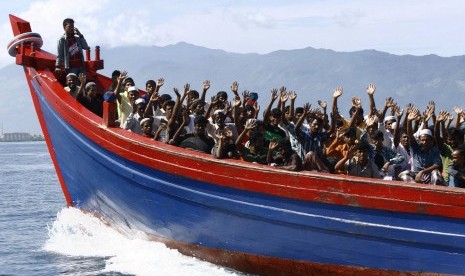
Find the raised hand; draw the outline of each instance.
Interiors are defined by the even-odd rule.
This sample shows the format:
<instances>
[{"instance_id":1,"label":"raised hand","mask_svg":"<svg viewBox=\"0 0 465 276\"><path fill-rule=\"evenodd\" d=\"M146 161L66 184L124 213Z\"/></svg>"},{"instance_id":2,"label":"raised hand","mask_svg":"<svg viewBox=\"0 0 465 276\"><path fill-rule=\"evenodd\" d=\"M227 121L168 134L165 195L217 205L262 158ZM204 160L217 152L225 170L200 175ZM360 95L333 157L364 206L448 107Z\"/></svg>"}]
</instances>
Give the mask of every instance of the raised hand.
<instances>
[{"instance_id":1,"label":"raised hand","mask_svg":"<svg viewBox=\"0 0 465 276\"><path fill-rule=\"evenodd\" d=\"M327 107L327 105L326 101L320 100L317 101L319 106L321 106L325 111Z\"/></svg>"},{"instance_id":2,"label":"raised hand","mask_svg":"<svg viewBox=\"0 0 465 276\"><path fill-rule=\"evenodd\" d=\"M295 91L289 91L288 96L291 101L296 99L297 95Z\"/></svg>"},{"instance_id":3,"label":"raised hand","mask_svg":"<svg viewBox=\"0 0 465 276\"><path fill-rule=\"evenodd\" d=\"M275 88L274 87L271 91L271 98L272 100L276 100L278 97L278 90Z\"/></svg>"},{"instance_id":4,"label":"raised hand","mask_svg":"<svg viewBox=\"0 0 465 276\"><path fill-rule=\"evenodd\" d=\"M236 81L234 81L231 86L231 91L235 94L237 94L238 88L238 82Z\"/></svg>"},{"instance_id":5,"label":"raised hand","mask_svg":"<svg viewBox=\"0 0 465 276\"><path fill-rule=\"evenodd\" d=\"M388 97L387 99L386 97L385 103L385 107L389 108L393 106L395 103L394 104L394 99L392 97Z\"/></svg>"},{"instance_id":6,"label":"raised hand","mask_svg":"<svg viewBox=\"0 0 465 276\"><path fill-rule=\"evenodd\" d=\"M435 109L435 102L431 100L428 105L430 110L431 110L430 113L431 111L434 115Z\"/></svg>"},{"instance_id":7,"label":"raised hand","mask_svg":"<svg viewBox=\"0 0 465 276\"><path fill-rule=\"evenodd\" d=\"M342 87L338 87L334 90L333 94L333 98L336 98L340 97L343 93L343 89Z\"/></svg>"},{"instance_id":8,"label":"raised hand","mask_svg":"<svg viewBox=\"0 0 465 276\"><path fill-rule=\"evenodd\" d=\"M358 97L353 97L351 100L353 106L357 108L360 108L361 106L361 99Z\"/></svg>"},{"instance_id":9,"label":"raised hand","mask_svg":"<svg viewBox=\"0 0 465 276\"><path fill-rule=\"evenodd\" d=\"M402 116L404 111L398 106L396 106L395 110L395 114L399 120Z\"/></svg>"},{"instance_id":10,"label":"raised hand","mask_svg":"<svg viewBox=\"0 0 465 276\"><path fill-rule=\"evenodd\" d=\"M443 110L442 110L438 113L437 120L436 118L437 122L442 122L446 120L449 116L449 113L447 111Z\"/></svg>"},{"instance_id":11,"label":"raised hand","mask_svg":"<svg viewBox=\"0 0 465 276\"><path fill-rule=\"evenodd\" d=\"M408 120L410 121L414 120L419 119L420 115L420 113L418 109L419 108L412 108L407 117Z\"/></svg>"},{"instance_id":12,"label":"raised hand","mask_svg":"<svg viewBox=\"0 0 465 276\"><path fill-rule=\"evenodd\" d=\"M453 109L455 110L453 111L457 113L455 114L461 114L462 113L462 109L459 107L454 107Z\"/></svg>"},{"instance_id":13,"label":"raised hand","mask_svg":"<svg viewBox=\"0 0 465 276\"><path fill-rule=\"evenodd\" d=\"M369 95L373 95L375 93L376 89L376 88L375 84L369 84L366 89L367 94Z\"/></svg>"},{"instance_id":14,"label":"raised hand","mask_svg":"<svg viewBox=\"0 0 465 276\"><path fill-rule=\"evenodd\" d=\"M124 72L120 72L122 73L118 76L117 81L121 83L126 77L127 77L128 73L127 71L122 71Z\"/></svg>"},{"instance_id":15,"label":"raised hand","mask_svg":"<svg viewBox=\"0 0 465 276\"><path fill-rule=\"evenodd\" d=\"M245 128L246 130L250 130L254 128L258 125L257 119L248 119L246 122Z\"/></svg>"},{"instance_id":16,"label":"raised hand","mask_svg":"<svg viewBox=\"0 0 465 276\"><path fill-rule=\"evenodd\" d=\"M187 94L190 90L190 84L188 83L187 82L184 86L184 94Z\"/></svg>"},{"instance_id":17,"label":"raised hand","mask_svg":"<svg viewBox=\"0 0 465 276\"><path fill-rule=\"evenodd\" d=\"M285 90L284 92L281 92L280 97L280 101L282 102L286 102L288 99L288 92L287 94Z\"/></svg>"},{"instance_id":18,"label":"raised hand","mask_svg":"<svg viewBox=\"0 0 465 276\"><path fill-rule=\"evenodd\" d=\"M308 103L305 103L303 107L304 111L303 112L303 116L307 116L310 112L311 108L311 104L307 102Z\"/></svg>"},{"instance_id":19,"label":"raised hand","mask_svg":"<svg viewBox=\"0 0 465 276\"><path fill-rule=\"evenodd\" d=\"M181 96L179 92L178 88L174 87L173 90L177 97L180 98Z\"/></svg>"},{"instance_id":20,"label":"raised hand","mask_svg":"<svg viewBox=\"0 0 465 276\"><path fill-rule=\"evenodd\" d=\"M153 92L149 100L149 101L153 103L157 101L158 101L159 95L159 93L155 91L154 94Z\"/></svg>"},{"instance_id":21,"label":"raised hand","mask_svg":"<svg viewBox=\"0 0 465 276\"><path fill-rule=\"evenodd\" d=\"M80 81L81 85L84 85L85 87L86 81L86 74L84 73L80 73L78 77L79 81Z\"/></svg>"},{"instance_id":22,"label":"raised hand","mask_svg":"<svg viewBox=\"0 0 465 276\"><path fill-rule=\"evenodd\" d=\"M164 78L159 78L157 81L156 85L158 89L159 88L162 87L164 84Z\"/></svg>"},{"instance_id":23,"label":"raised hand","mask_svg":"<svg viewBox=\"0 0 465 276\"><path fill-rule=\"evenodd\" d=\"M207 91L210 87L210 82L209 80L205 80L203 83L203 87L202 87L204 91Z\"/></svg>"},{"instance_id":24,"label":"raised hand","mask_svg":"<svg viewBox=\"0 0 465 276\"><path fill-rule=\"evenodd\" d=\"M247 101L250 97L250 92L248 90L244 90L242 94L244 102L244 103L247 102Z\"/></svg>"},{"instance_id":25,"label":"raised hand","mask_svg":"<svg viewBox=\"0 0 465 276\"><path fill-rule=\"evenodd\" d=\"M414 107L415 106L411 103L409 103L406 105L406 110L405 108L406 113L409 113L407 114L411 113L411 112Z\"/></svg>"}]
</instances>

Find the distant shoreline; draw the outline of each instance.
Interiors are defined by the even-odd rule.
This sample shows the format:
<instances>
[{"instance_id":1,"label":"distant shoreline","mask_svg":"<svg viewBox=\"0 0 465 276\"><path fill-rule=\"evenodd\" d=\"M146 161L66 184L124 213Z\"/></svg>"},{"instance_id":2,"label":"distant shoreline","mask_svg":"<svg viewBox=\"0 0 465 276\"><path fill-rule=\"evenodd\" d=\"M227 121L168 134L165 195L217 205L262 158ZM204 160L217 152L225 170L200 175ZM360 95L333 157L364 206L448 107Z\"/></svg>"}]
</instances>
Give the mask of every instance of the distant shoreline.
<instances>
[{"instance_id":1,"label":"distant shoreline","mask_svg":"<svg viewBox=\"0 0 465 276\"><path fill-rule=\"evenodd\" d=\"M32 135L28 133L25 133L16 132L12 133L5 133L0 136L0 142L22 142L41 141L45 141L45 139L43 135Z\"/></svg>"}]
</instances>

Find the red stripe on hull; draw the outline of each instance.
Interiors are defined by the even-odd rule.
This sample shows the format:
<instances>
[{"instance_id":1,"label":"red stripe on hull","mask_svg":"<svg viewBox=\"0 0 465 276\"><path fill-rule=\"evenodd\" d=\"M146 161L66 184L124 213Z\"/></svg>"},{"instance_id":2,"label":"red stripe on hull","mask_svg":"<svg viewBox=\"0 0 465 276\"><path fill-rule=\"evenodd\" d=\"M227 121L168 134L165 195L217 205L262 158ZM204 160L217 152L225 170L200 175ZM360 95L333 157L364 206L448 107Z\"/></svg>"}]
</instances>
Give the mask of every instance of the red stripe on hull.
<instances>
[{"instance_id":1,"label":"red stripe on hull","mask_svg":"<svg viewBox=\"0 0 465 276\"><path fill-rule=\"evenodd\" d=\"M180 253L222 266L231 268L240 271L257 275L278 276L290 275L294 276L305 275L378 275L382 276L401 275L441 275L436 273L406 272L401 272L389 270L374 269L361 267L337 265L315 263L303 261L299 261L241 253L208 248L167 240L153 235L149 235L150 240L164 243L169 248L178 250Z\"/></svg>"},{"instance_id":2,"label":"red stripe on hull","mask_svg":"<svg viewBox=\"0 0 465 276\"><path fill-rule=\"evenodd\" d=\"M24 67L24 69L27 79L33 101L35 108L43 134L46 139L45 140L53 163L56 171L59 182L66 200L68 206L73 206L73 202L71 197L69 193L58 163L53 147L46 123L42 114L41 108L38 97L32 84L32 75L38 73L32 69Z\"/></svg>"}]
</instances>

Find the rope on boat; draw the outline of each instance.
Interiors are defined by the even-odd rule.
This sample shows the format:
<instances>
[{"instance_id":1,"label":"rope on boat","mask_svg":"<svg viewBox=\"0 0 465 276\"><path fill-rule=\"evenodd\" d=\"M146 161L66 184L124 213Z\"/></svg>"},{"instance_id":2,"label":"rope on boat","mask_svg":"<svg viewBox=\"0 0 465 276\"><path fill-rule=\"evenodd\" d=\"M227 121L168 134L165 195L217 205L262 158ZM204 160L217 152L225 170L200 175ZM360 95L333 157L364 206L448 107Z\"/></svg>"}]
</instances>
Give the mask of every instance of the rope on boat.
<instances>
[{"instance_id":1,"label":"rope on boat","mask_svg":"<svg viewBox=\"0 0 465 276\"><path fill-rule=\"evenodd\" d=\"M17 47L20 45L26 44L30 44L34 46L35 48L39 49L43 46L43 41L40 35L40 34L32 32L27 32L18 35L14 37L7 47L9 55L13 57L15 57L17 53Z\"/></svg>"}]
</instances>

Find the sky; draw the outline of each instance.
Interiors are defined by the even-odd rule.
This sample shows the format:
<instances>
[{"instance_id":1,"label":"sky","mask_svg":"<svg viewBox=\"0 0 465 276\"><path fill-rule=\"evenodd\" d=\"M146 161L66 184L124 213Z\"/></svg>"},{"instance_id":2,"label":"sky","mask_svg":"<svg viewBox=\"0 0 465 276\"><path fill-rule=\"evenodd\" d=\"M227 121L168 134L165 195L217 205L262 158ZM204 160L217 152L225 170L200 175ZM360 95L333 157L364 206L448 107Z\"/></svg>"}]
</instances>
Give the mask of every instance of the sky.
<instances>
[{"instance_id":1,"label":"sky","mask_svg":"<svg viewBox=\"0 0 465 276\"><path fill-rule=\"evenodd\" d=\"M457 0L387 1L365 0L356 1L328 0L278 0L204 0L192 1L170 0L112 0L81 0L77 1L59 0L19 1L2 1L0 8L0 68L13 63L14 59L7 54L6 48L12 37L8 14L13 14L31 22L33 32L40 33L44 41L43 48L53 52L56 48L56 42L63 32L62 20L67 17L73 18L76 26L85 36L90 45L98 45L104 48L137 45L150 45L163 46L183 41L191 44L238 53L254 53L265 54L273 51L299 49L308 47L329 49L346 52L370 49L401 55L423 55L434 54L447 57L465 54L465 35L463 35L465 1Z\"/></svg>"}]
</instances>

